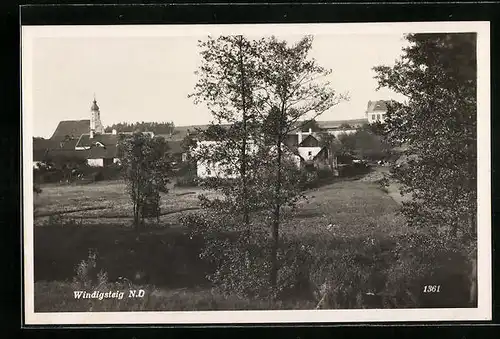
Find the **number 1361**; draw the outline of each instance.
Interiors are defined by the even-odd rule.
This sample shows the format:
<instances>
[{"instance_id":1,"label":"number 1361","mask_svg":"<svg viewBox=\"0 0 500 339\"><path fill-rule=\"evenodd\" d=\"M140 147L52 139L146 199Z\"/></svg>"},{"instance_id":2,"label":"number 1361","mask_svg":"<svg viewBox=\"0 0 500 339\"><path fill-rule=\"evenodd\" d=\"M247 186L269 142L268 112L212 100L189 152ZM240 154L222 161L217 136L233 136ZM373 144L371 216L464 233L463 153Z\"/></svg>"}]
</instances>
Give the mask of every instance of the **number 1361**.
<instances>
[{"instance_id":1,"label":"number 1361","mask_svg":"<svg viewBox=\"0 0 500 339\"><path fill-rule=\"evenodd\" d=\"M440 291L440 285L425 285L423 291L425 293L439 293Z\"/></svg>"}]
</instances>

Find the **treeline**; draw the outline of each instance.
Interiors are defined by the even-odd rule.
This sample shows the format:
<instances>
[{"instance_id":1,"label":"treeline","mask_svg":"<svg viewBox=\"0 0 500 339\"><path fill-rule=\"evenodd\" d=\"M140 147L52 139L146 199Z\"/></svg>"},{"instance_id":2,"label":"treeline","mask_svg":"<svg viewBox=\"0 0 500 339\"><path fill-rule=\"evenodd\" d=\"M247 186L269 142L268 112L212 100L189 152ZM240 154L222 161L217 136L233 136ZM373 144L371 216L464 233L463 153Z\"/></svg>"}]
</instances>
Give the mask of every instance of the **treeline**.
<instances>
[{"instance_id":1,"label":"treeline","mask_svg":"<svg viewBox=\"0 0 500 339\"><path fill-rule=\"evenodd\" d=\"M155 134L175 134L175 126L173 122L138 122L132 123L122 122L120 123L116 123L112 125L105 128L105 133L111 133L114 128L119 132L152 132Z\"/></svg>"}]
</instances>

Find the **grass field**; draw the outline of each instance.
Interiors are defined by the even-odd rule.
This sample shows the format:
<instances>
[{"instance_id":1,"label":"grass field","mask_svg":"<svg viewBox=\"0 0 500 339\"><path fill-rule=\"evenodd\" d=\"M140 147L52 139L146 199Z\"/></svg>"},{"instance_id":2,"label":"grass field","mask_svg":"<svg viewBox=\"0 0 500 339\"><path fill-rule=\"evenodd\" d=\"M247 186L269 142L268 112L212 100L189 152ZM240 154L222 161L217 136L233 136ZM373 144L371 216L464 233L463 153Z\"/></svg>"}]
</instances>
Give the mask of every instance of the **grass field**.
<instances>
[{"instance_id":1,"label":"grass field","mask_svg":"<svg viewBox=\"0 0 500 339\"><path fill-rule=\"evenodd\" d=\"M195 239L190 239L178 222L181 215L197 208L199 189L174 187L168 194L162 195L162 216L159 224L139 234L133 232L131 225L132 208L123 182L103 182L82 186L42 186L42 193L36 197L35 226L34 232L35 311L120 310L191 310L214 309L277 309L314 308L314 299L270 304L266 301L224 297L215 293L205 277L212 268L198 257L201 244ZM397 259L392 251L399 242L417 231L407 227L398 212L399 204L371 181L354 180L337 182L306 193L308 199L300 203L296 212L283 223L282 232L294 235L304 239L324 239L327 226L329 235L334 241L340 258L344 252L351 252L356 260L354 270L364 271L369 276L387 275ZM141 287L147 291L148 298L138 301L112 302L75 300L72 295L73 288L71 282L75 274L75 268L81 260L86 259L89 248L94 248L98 253L98 268L106 271L111 286L123 276L136 288ZM461 302L456 296L461 292L457 277L460 273L461 265L449 265L431 283L441 282L451 287L440 298L426 301L428 307L437 307L445 304ZM411 288L419 290L425 277L417 281L410 281ZM385 307L376 303L372 305L365 303L362 307ZM385 286L371 286L376 290ZM451 288L452 280L458 287ZM366 289L364 285L356 288Z\"/></svg>"}]
</instances>

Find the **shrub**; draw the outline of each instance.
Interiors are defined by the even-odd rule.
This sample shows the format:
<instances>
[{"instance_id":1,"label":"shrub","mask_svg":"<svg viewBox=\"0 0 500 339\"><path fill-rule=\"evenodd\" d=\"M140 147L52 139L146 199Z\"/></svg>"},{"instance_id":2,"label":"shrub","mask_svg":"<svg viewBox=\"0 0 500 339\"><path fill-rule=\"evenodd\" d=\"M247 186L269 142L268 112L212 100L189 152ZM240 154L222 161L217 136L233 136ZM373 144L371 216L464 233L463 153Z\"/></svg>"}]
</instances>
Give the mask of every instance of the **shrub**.
<instances>
[{"instance_id":1,"label":"shrub","mask_svg":"<svg viewBox=\"0 0 500 339\"><path fill-rule=\"evenodd\" d=\"M197 174L188 173L188 174L178 177L175 185L179 187L194 187L198 186L198 179L196 175Z\"/></svg>"},{"instance_id":2,"label":"shrub","mask_svg":"<svg viewBox=\"0 0 500 339\"><path fill-rule=\"evenodd\" d=\"M96 249L89 249L87 258L83 260L75 267L76 275L73 279L73 287L77 289L80 288L90 289L94 287L99 287L107 283L107 273L101 270L97 272L97 257L98 255Z\"/></svg>"},{"instance_id":3,"label":"shrub","mask_svg":"<svg viewBox=\"0 0 500 339\"><path fill-rule=\"evenodd\" d=\"M368 173L371 170L369 166L363 163L354 163L349 165L341 166L339 169L339 176L349 178L347 177L352 177Z\"/></svg>"},{"instance_id":4,"label":"shrub","mask_svg":"<svg viewBox=\"0 0 500 339\"><path fill-rule=\"evenodd\" d=\"M318 178L318 175L316 171L307 171L305 170L301 172L299 180L300 184L300 188L303 190L310 189L316 187L317 182Z\"/></svg>"},{"instance_id":5,"label":"shrub","mask_svg":"<svg viewBox=\"0 0 500 339\"><path fill-rule=\"evenodd\" d=\"M189 228L191 237L201 237L205 243L199 256L214 268L207 277L219 292L227 296L234 295L244 298L265 298L270 297L282 299L298 295L300 291L310 291L307 268L311 260L305 248L298 241L294 242L282 239L278 248L279 276L277 288L272 290L270 282L271 260L271 241L269 237L268 226L257 223L251 223L245 226L235 227L233 219L226 214L219 214L211 212L203 212L182 217L182 223ZM234 231L227 232L228 228Z\"/></svg>"}]
</instances>

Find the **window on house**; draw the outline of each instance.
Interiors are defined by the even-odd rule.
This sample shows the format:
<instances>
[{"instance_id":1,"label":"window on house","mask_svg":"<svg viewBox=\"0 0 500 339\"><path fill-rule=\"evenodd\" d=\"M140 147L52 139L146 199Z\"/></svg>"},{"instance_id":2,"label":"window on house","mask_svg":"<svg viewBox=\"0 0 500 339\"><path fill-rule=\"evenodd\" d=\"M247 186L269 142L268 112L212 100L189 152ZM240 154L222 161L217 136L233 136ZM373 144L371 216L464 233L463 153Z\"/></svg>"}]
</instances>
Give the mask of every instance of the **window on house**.
<instances>
[{"instance_id":1,"label":"window on house","mask_svg":"<svg viewBox=\"0 0 500 339\"><path fill-rule=\"evenodd\" d=\"M380 120L380 114L377 114L377 120Z\"/></svg>"},{"instance_id":2,"label":"window on house","mask_svg":"<svg viewBox=\"0 0 500 339\"><path fill-rule=\"evenodd\" d=\"M308 151L308 155L311 156L312 156L312 151Z\"/></svg>"}]
</instances>

